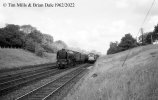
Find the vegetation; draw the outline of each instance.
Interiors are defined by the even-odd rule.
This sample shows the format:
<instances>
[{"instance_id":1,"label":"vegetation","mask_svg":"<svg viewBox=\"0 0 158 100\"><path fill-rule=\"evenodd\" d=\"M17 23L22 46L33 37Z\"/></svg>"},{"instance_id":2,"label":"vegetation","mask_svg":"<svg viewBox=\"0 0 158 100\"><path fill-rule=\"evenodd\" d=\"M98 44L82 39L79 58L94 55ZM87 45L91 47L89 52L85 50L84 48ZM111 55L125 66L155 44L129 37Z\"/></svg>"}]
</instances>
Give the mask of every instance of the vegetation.
<instances>
[{"instance_id":1,"label":"vegetation","mask_svg":"<svg viewBox=\"0 0 158 100\"><path fill-rule=\"evenodd\" d=\"M158 41L158 23L154 28L154 30L150 32L148 32L144 34L143 35L143 45L149 44L153 44L151 43L156 41L157 39ZM142 44L142 34L139 38L139 40Z\"/></svg>"},{"instance_id":2,"label":"vegetation","mask_svg":"<svg viewBox=\"0 0 158 100\"><path fill-rule=\"evenodd\" d=\"M67 47L67 46L63 41L59 41L55 42L54 41L53 37L50 35L41 33L40 31L30 25L22 25L22 26L11 24L7 24L5 27L1 28L0 29L0 47L6 47L21 48L32 52L39 56L43 57L43 52L54 53L58 51L60 49ZM59 47L61 48L58 48Z\"/></svg>"},{"instance_id":3,"label":"vegetation","mask_svg":"<svg viewBox=\"0 0 158 100\"><path fill-rule=\"evenodd\" d=\"M116 40L116 42L112 42L110 43L110 47L107 52L107 54L112 54L127 50L141 45L146 45L151 44L157 40L158 40L158 23L154 28L154 30L150 32L144 33L142 37L142 34L139 38L139 40L137 43L136 38L135 40L129 32L129 34L125 34L124 38L123 36L122 38L120 43L119 44Z\"/></svg>"},{"instance_id":4,"label":"vegetation","mask_svg":"<svg viewBox=\"0 0 158 100\"><path fill-rule=\"evenodd\" d=\"M24 39L25 41L24 37L24 33L18 30L21 28L17 25L9 24L11 25L7 25L5 28L1 28L0 31L0 46L5 47L18 47L22 48L24 45Z\"/></svg>"},{"instance_id":5,"label":"vegetation","mask_svg":"<svg viewBox=\"0 0 158 100\"><path fill-rule=\"evenodd\" d=\"M112 42L110 43L110 47L108 51L107 50L107 54L113 54L119 52L118 42L116 41L117 42Z\"/></svg>"},{"instance_id":6,"label":"vegetation","mask_svg":"<svg viewBox=\"0 0 158 100\"><path fill-rule=\"evenodd\" d=\"M128 34L124 34L126 35L122 38L120 43L119 44L116 40L116 42L112 42L110 43L110 47L107 52L107 54L112 54L127 50L131 48L133 48L139 45L138 44L136 41L136 39L134 39L130 33Z\"/></svg>"},{"instance_id":7,"label":"vegetation","mask_svg":"<svg viewBox=\"0 0 158 100\"><path fill-rule=\"evenodd\" d=\"M35 53L29 52L25 50L21 49L17 48L19 49L13 48L0 48L0 61L1 67L0 65L0 70L4 69L15 68L17 67L20 68L24 66L31 65L42 64L47 63L51 63L56 62L56 54L52 53L44 53L44 57L36 56ZM37 53L40 54L40 52Z\"/></svg>"},{"instance_id":8,"label":"vegetation","mask_svg":"<svg viewBox=\"0 0 158 100\"><path fill-rule=\"evenodd\" d=\"M94 67L90 67L90 71L78 82L63 100L158 100L157 90L158 86L158 78L157 80L158 74L157 60L158 52L158 45L147 45L149 46L140 47L132 49L130 53L127 51L121 52L117 54L113 55L102 56L96 63ZM122 67L123 60L126 58L127 54L129 55L126 62L124 67Z\"/></svg>"}]
</instances>

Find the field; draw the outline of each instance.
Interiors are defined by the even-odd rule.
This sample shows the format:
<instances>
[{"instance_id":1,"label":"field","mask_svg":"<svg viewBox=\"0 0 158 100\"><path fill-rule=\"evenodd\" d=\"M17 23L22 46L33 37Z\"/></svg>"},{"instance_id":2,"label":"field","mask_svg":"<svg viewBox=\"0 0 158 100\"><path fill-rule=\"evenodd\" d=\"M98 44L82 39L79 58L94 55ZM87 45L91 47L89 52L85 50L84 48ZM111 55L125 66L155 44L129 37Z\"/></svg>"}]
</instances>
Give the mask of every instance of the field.
<instances>
[{"instance_id":1,"label":"field","mask_svg":"<svg viewBox=\"0 0 158 100\"><path fill-rule=\"evenodd\" d=\"M39 57L32 53L24 50L22 49L18 49L4 48L0 48L0 69L5 69L19 67L29 65L43 64L44 63L55 62L56 60L56 54L46 53L45 52L45 57Z\"/></svg>"},{"instance_id":2,"label":"field","mask_svg":"<svg viewBox=\"0 0 158 100\"><path fill-rule=\"evenodd\" d=\"M126 56L129 51L125 51L120 53L115 54L101 57L99 59L95 64L95 66L90 69L89 73L78 82L70 92L64 99L65 100L158 100L158 45L147 45L149 46L144 46L135 48L131 50L130 51L129 55L126 62L125 62L124 66L122 66L123 62L126 57Z\"/></svg>"}]
</instances>

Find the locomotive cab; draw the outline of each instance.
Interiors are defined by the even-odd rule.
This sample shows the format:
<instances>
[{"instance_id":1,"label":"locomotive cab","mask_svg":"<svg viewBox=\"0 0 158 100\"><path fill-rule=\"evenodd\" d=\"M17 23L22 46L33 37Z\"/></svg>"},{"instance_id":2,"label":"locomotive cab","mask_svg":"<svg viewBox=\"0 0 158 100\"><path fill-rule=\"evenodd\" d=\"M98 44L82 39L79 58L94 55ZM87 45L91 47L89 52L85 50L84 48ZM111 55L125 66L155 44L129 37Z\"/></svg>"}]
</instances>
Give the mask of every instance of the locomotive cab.
<instances>
[{"instance_id":1,"label":"locomotive cab","mask_svg":"<svg viewBox=\"0 0 158 100\"><path fill-rule=\"evenodd\" d=\"M64 68L70 66L74 66L75 65L75 61L74 52L69 50L61 49L63 50L59 50L57 53L57 64L58 68Z\"/></svg>"},{"instance_id":2,"label":"locomotive cab","mask_svg":"<svg viewBox=\"0 0 158 100\"><path fill-rule=\"evenodd\" d=\"M59 50L57 53L57 64L58 68L65 68L67 64L67 53L65 49L61 49L63 50Z\"/></svg>"}]
</instances>

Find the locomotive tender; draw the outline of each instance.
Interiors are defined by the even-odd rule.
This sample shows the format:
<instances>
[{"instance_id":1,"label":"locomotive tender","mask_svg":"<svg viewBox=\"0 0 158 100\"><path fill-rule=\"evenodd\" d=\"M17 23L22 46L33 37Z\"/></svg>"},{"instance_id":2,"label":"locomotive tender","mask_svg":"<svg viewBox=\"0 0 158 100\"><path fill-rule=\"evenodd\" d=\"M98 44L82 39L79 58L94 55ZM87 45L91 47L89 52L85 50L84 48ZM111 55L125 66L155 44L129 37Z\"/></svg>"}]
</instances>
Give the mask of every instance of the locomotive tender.
<instances>
[{"instance_id":1,"label":"locomotive tender","mask_svg":"<svg viewBox=\"0 0 158 100\"><path fill-rule=\"evenodd\" d=\"M96 61L96 57L95 56L93 60L90 59L93 57L89 58L90 56L86 54L70 50L64 49L61 50L60 49L57 53L57 65L59 69L68 67L69 65L71 67L76 65L77 64L81 64L89 62L87 63L91 62L94 63Z\"/></svg>"}]
</instances>

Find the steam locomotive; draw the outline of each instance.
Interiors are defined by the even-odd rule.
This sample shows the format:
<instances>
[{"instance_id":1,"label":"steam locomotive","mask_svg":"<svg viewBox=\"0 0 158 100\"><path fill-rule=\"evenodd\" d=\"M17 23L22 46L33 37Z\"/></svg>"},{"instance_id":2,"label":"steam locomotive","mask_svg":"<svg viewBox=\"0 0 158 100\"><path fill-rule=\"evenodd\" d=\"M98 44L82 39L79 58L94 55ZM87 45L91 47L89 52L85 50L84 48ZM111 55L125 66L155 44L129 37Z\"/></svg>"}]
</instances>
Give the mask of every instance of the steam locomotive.
<instances>
[{"instance_id":1,"label":"steam locomotive","mask_svg":"<svg viewBox=\"0 0 158 100\"><path fill-rule=\"evenodd\" d=\"M76 65L77 64L90 63L94 63L95 62L97 58L95 54L94 53L86 54L70 50L64 49L60 50L57 52L57 65L59 69L68 67L68 66L72 67Z\"/></svg>"}]
</instances>

